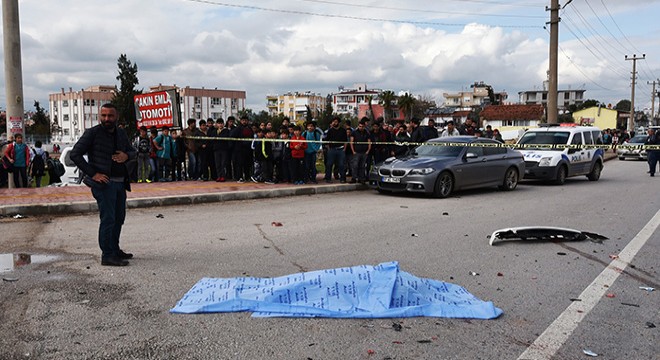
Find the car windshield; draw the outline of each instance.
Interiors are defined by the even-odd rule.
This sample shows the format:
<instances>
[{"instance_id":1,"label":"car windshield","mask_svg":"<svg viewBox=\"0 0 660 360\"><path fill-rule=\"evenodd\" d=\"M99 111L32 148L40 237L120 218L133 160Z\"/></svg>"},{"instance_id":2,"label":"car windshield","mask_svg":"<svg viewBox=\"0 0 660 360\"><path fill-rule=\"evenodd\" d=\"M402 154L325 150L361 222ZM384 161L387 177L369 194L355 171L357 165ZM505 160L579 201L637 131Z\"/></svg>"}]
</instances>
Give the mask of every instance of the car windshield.
<instances>
[{"instance_id":1,"label":"car windshield","mask_svg":"<svg viewBox=\"0 0 660 360\"><path fill-rule=\"evenodd\" d=\"M631 143L645 143L646 139L646 136L640 135L636 136L635 136L627 142Z\"/></svg>"},{"instance_id":2,"label":"car windshield","mask_svg":"<svg viewBox=\"0 0 660 360\"><path fill-rule=\"evenodd\" d=\"M562 145L567 144L570 133L565 131L550 131L546 132L528 132L524 134L517 144L522 145L528 145L524 148L530 148L529 144L530 145Z\"/></svg>"},{"instance_id":3,"label":"car windshield","mask_svg":"<svg viewBox=\"0 0 660 360\"><path fill-rule=\"evenodd\" d=\"M415 148L415 155L421 156L442 157L457 157L460 153L464 146L449 146L444 142L432 142L425 144L421 145Z\"/></svg>"}]
</instances>

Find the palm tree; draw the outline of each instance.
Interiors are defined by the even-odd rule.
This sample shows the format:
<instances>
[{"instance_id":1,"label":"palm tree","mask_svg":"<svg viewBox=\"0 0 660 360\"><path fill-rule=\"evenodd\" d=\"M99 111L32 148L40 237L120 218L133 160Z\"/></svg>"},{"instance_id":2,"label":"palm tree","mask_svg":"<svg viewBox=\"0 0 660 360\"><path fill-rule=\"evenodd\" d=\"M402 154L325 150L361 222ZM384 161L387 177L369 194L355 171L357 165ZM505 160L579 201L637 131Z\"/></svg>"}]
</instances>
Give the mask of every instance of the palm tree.
<instances>
[{"instance_id":1,"label":"palm tree","mask_svg":"<svg viewBox=\"0 0 660 360\"><path fill-rule=\"evenodd\" d=\"M403 94L405 95L399 97L398 100L398 105L400 109L404 112L404 114L406 121L410 121L411 117L412 117L414 108L415 106L416 100L411 94L407 93Z\"/></svg>"},{"instance_id":2,"label":"palm tree","mask_svg":"<svg viewBox=\"0 0 660 360\"><path fill-rule=\"evenodd\" d=\"M384 119L386 123L389 123L389 119L391 114L393 105L396 100L396 96L393 91L387 90L379 93L379 104L383 106L384 112Z\"/></svg>"}]
</instances>

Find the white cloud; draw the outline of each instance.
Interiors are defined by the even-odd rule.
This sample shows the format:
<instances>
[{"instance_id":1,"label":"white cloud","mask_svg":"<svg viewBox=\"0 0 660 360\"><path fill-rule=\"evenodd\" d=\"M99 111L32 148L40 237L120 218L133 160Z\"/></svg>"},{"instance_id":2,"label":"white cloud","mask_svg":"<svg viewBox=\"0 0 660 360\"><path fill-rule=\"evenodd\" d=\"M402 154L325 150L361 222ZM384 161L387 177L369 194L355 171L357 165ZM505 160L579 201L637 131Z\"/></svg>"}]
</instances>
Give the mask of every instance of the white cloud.
<instances>
[{"instance_id":1,"label":"white cloud","mask_svg":"<svg viewBox=\"0 0 660 360\"><path fill-rule=\"evenodd\" d=\"M265 95L290 91L334 92L338 86L364 82L373 87L434 95L439 101L442 92L456 92L478 80L489 83L497 90L506 89L515 102L517 92L540 86L546 75L548 59L548 33L541 28L546 19L486 16L493 15L548 16L543 7L488 5L455 1L442 2L426 0L403 6L401 2L385 0L377 3L378 9L286 0L274 1L226 1L234 4L311 13L424 22L461 23L466 26L435 26L393 22L354 20L220 6L183 0L51 1L24 0L20 2L25 99L47 101L48 94L71 87L75 89L98 84L116 84L116 60L123 52L138 66L139 86L144 88L161 83L184 86L246 90L248 107L258 110L265 108ZM587 97L609 102L629 97L630 64L618 56L621 46L611 46L615 56L596 57L569 33L562 31L560 59L560 87L587 87ZM660 1L636 0L636 9L612 4L608 8L636 48L646 50L647 60L640 68L640 77L660 76L660 43L656 36L658 27L653 18L660 8ZM577 19L577 11L598 26L590 10L580 3L575 10L570 6L564 10ZM616 29L598 1L591 6L601 6L601 20ZM386 9L403 7L426 10L421 12ZM636 16L634 30L628 20L634 9ZM442 11L471 13L475 16L442 13ZM610 37L604 28L596 28L602 36ZM535 29L514 26L538 25ZM646 93L641 83L639 93ZM0 103L5 103L2 90Z\"/></svg>"}]
</instances>

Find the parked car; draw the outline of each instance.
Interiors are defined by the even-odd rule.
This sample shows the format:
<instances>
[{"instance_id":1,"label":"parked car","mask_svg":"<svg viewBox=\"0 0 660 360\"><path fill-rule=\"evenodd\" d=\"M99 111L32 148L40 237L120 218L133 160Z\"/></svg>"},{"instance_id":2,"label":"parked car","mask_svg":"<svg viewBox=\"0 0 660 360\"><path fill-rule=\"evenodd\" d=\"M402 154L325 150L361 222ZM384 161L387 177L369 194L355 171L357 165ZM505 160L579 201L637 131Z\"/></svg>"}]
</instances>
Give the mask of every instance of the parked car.
<instances>
[{"instance_id":1,"label":"parked car","mask_svg":"<svg viewBox=\"0 0 660 360\"><path fill-rule=\"evenodd\" d=\"M517 146L525 157L525 166L524 179L548 180L560 185L564 184L568 177L584 175L591 181L599 181L604 163L603 156L605 151L597 146L603 144L601 132L597 127L576 126L572 124L545 124L538 128L530 129L517 141Z\"/></svg>"},{"instance_id":2,"label":"parked car","mask_svg":"<svg viewBox=\"0 0 660 360\"><path fill-rule=\"evenodd\" d=\"M60 157L60 162L64 165L65 169L65 174L61 177L62 183L69 184L81 184L82 180L82 173L73 162L70 157L70 153L73 148L72 146L66 146L62 151ZM84 155L84 158L87 159L87 155Z\"/></svg>"},{"instance_id":3,"label":"parked car","mask_svg":"<svg viewBox=\"0 0 660 360\"><path fill-rule=\"evenodd\" d=\"M647 135L637 135L622 144L624 146L640 146L639 149L621 147L619 146L616 151L619 160L632 159L643 160L647 160L647 155L646 150L640 148L646 142Z\"/></svg>"},{"instance_id":4,"label":"parked car","mask_svg":"<svg viewBox=\"0 0 660 360\"><path fill-rule=\"evenodd\" d=\"M443 199L450 196L454 191L480 187L498 186L503 190L515 190L523 173L525 164L521 153L507 147L495 140L470 136L457 136L433 139L415 148L406 156L399 158L390 158L372 168L369 178L369 186L382 193L393 192L413 192L430 194Z\"/></svg>"}]
</instances>

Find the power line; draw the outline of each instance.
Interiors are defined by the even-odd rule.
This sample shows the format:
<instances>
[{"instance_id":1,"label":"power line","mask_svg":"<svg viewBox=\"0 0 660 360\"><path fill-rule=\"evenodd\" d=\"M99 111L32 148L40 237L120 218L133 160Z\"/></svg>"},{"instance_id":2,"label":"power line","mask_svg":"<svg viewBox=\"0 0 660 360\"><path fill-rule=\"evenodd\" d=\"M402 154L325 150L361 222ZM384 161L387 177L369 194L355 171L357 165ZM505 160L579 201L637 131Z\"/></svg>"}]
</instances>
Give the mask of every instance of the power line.
<instances>
[{"instance_id":1,"label":"power line","mask_svg":"<svg viewBox=\"0 0 660 360\"><path fill-rule=\"evenodd\" d=\"M444 11L424 9L404 8L391 7L368 5L322 0L300 0L300 1L316 3L353 7L373 9L382 9L387 10L402 11L426 13L446 14L455 15L469 15L473 16L475 15L487 17L497 17L520 18L532 18L545 19L545 16L537 15L504 14L479 13L471 12L462 12Z\"/></svg>"},{"instance_id":2,"label":"power line","mask_svg":"<svg viewBox=\"0 0 660 360\"><path fill-rule=\"evenodd\" d=\"M621 29L618 24L615 20L608 8L605 4L603 0L600 0L602 5L606 10L610 18L615 25L619 31L628 42L633 48L636 52L641 53L643 52L638 49L634 46L634 45Z\"/></svg>"},{"instance_id":3,"label":"power line","mask_svg":"<svg viewBox=\"0 0 660 360\"><path fill-rule=\"evenodd\" d=\"M336 18L376 22L382 22L401 23L418 25L462 27L469 25L466 23L452 23L438 22L416 21L363 17L332 14L326 14L304 11L280 9L268 8L255 6L231 4L206 0L183 0L186 1L200 3L219 6L272 12L285 13L299 15L315 16L332 18ZM536 25L506 25L486 24L490 26L505 28L535 28L539 29L543 27Z\"/></svg>"},{"instance_id":4,"label":"power line","mask_svg":"<svg viewBox=\"0 0 660 360\"><path fill-rule=\"evenodd\" d=\"M577 31L581 33L585 41L589 43L589 45L585 44L585 42L576 34L568 23L564 23L564 26L570 33L574 35L575 39L579 41L584 47L584 48L594 56L594 58L599 59L607 58L599 49L597 46L593 46L588 37L584 36L578 28ZM620 76L627 76L625 72L621 72L621 70L616 68L611 68L610 66L610 70ZM599 54L598 56L594 51L598 52Z\"/></svg>"}]
</instances>

